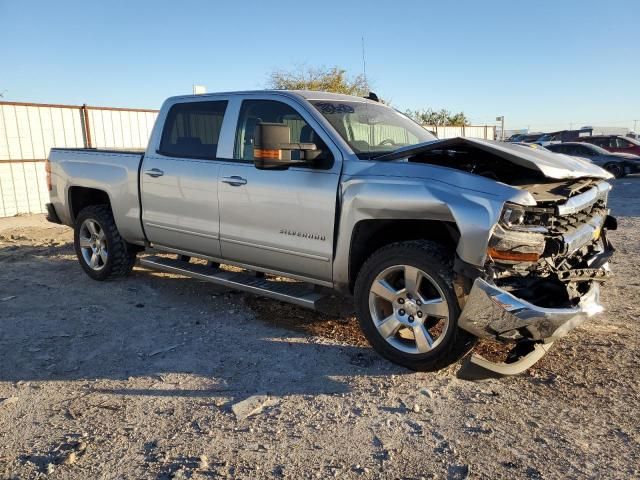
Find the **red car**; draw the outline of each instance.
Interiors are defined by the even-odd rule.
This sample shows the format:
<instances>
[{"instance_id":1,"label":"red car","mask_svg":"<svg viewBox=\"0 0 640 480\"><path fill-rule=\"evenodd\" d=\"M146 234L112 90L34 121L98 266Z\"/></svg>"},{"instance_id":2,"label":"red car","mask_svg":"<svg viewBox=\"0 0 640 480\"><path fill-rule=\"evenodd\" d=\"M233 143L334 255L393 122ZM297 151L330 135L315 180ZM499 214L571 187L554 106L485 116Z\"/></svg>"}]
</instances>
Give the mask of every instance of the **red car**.
<instances>
[{"instance_id":1,"label":"red car","mask_svg":"<svg viewBox=\"0 0 640 480\"><path fill-rule=\"evenodd\" d=\"M640 155L640 142L634 139L617 135L601 135L597 136L587 136L578 138L577 141L590 143L603 148L608 151L612 152L627 153L636 155Z\"/></svg>"}]
</instances>

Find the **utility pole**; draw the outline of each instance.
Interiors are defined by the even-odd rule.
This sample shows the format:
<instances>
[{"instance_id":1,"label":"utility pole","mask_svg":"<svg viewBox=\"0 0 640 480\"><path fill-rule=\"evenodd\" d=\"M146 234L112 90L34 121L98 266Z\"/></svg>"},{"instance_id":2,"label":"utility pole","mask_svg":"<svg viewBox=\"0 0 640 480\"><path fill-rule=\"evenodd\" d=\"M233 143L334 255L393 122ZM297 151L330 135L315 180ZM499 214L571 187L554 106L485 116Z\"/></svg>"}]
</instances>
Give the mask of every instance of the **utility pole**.
<instances>
[{"instance_id":1,"label":"utility pole","mask_svg":"<svg viewBox=\"0 0 640 480\"><path fill-rule=\"evenodd\" d=\"M496 116L496 121L500 121L501 123L501 141L504 141L504 135L505 137L504 128L504 115L501 116L497 117Z\"/></svg>"}]
</instances>

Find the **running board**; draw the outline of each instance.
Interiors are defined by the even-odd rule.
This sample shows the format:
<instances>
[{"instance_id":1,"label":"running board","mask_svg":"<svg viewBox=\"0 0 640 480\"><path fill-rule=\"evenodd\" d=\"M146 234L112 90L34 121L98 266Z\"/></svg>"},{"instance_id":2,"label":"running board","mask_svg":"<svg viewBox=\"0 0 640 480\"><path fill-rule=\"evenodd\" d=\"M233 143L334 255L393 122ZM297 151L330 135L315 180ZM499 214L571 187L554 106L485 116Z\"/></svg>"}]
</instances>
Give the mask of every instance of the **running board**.
<instances>
[{"instance_id":1,"label":"running board","mask_svg":"<svg viewBox=\"0 0 640 480\"><path fill-rule=\"evenodd\" d=\"M256 277L253 273L233 272L201 264L190 263L180 260L156 256L147 256L139 260L140 265L147 268L181 275L212 283L232 289L248 292L301 306L307 308L318 310L320 302L327 297L313 290L309 284L298 282L288 282L272 281Z\"/></svg>"}]
</instances>

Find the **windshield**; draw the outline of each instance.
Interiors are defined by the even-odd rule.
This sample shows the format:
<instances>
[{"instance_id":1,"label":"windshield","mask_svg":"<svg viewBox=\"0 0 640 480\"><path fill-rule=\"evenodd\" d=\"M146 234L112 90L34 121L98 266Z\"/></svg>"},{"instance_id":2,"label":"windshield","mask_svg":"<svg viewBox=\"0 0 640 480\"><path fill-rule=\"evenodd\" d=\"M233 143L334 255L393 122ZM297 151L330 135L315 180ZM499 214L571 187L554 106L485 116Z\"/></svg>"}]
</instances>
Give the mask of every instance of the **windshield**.
<instances>
[{"instance_id":1,"label":"windshield","mask_svg":"<svg viewBox=\"0 0 640 480\"><path fill-rule=\"evenodd\" d=\"M387 106L363 102L341 101L310 101L313 105L330 123L361 159L370 159L394 151L398 148L435 140L438 138L404 115Z\"/></svg>"}]
</instances>

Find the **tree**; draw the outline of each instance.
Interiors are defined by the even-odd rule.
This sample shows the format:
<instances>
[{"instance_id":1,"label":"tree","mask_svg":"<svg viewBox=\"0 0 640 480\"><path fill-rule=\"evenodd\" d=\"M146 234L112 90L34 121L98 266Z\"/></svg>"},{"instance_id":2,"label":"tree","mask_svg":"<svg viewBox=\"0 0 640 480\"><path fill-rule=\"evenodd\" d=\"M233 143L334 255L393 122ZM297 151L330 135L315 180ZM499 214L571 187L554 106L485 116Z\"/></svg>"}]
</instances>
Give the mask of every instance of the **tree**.
<instances>
[{"instance_id":1,"label":"tree","mask_svg":"<svg viewBox=\"0 0 640 480\"><path fill-rule=\"evenodd\" d=\"M406 110L406 115L412 118L417 122L423 125L438 126L462 126L468 124L468 120L464 113L465 112L452 113L451 111L444 109L437 111L430 108L422 110Z\"/></svg>"},{"instance_id":2,"label":"tree","mask_svg":"<svg viewBox=\"0 0 640 480\"><path fill-rule=\"evenodd\" d=\"M352 77L347 75L347 71L337 66L332 67L301 67L293 71L277 70L271 73L267 82L269 87L274 89L295 90L307 90L324 91L359 96L367 96L369 92L369 86L365 77L361 74Z\"/></svg>"}]
</instances>

